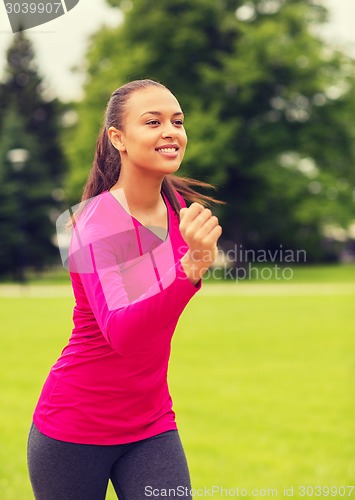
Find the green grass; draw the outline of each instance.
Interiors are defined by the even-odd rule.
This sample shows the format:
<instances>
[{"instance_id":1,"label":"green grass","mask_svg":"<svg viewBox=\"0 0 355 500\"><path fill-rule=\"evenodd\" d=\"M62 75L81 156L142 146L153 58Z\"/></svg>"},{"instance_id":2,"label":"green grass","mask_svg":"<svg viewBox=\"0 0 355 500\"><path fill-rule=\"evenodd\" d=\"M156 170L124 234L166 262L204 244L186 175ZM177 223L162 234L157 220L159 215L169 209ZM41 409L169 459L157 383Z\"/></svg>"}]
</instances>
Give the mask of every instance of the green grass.
<instances>
[{"instance_id":1,"label":"green grass","mask_svg":"<svg viewBox=\"0 0 355 500\"><path fill-rule=\"evenodd\" d=\"M355 366L355 320L353 296L325 297L279 296L265 297L217 297L196 301L180 323L178 336L175 341L171 380L185 444L190 451L190 459L195 485L201 487L205 484L218 484L230 487L262 488L304 484L351 484L355 477L354 417L355 407L353 402Z\"/></svg>"},{"instance_id":2,"label":"green grass","mask_svg":"<svg viewBox=\"0 0 355 500\"><path fill-rule=\"evenodd\" d=\"M353 264L340 265L332 264L324 265L308 266L304 265L290 266L292 270L292 280L288 279L289 274L285 274L286 278L285 280L281 280L281 283L355 283L355 265ZM289 267L284 265L282 268ZM273 277L276 274L274 270ZM277 280L272 280L273 282L277 282Z\"/></svg>"},{"instance_id":3,"label":"green grass","mask_svg":"<svg viewBox=\"0 0 355 500\"><path fill-rule=\"evenodd\" d=\"M170 369L170 385L179 427L189 463L194 488L213 487L257 489L277 488L279 497L283 498L283 487L295 487L293 498L299 498L298 485L350 485L355 483L355 335L354 297L346 286L350 270L354 274L354 266L346 266L330 274L321 268L308 268L303 278L305 290L308 282L319 283L323 281L338 283L337 292L345 285L345 292L332 295L287 294L269 295L267 287L263 288L265 294L251 295L196 296L188 306L181 319L174 339ZM0 377L2 381L0 415L0 491L2 500L25 500L33 498L27 476L26 461L26 441L33 409L46 374L70 335L73 300L68 298L22 298L0 299L0 311L2 322ZM111 489L106 499L115 499ZM261 494L252 498L266 498ZM224 498L216 493L213 498Z\"/></svg>"}]
</instances>

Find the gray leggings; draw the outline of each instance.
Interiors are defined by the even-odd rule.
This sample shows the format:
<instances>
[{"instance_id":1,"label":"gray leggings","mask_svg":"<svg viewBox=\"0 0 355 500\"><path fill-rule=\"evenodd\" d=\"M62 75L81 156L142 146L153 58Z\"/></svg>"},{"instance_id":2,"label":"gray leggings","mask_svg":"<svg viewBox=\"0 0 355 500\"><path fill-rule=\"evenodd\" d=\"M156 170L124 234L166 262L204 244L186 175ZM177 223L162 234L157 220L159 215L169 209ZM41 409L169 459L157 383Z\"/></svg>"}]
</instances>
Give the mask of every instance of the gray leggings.
<instances>
[{"instance_id":1,"label":"gray leggings","mask_svg":"<svg viewBox=\"0 0 355 500\"><path fill-rule=\"evenodd\" d=\"M109 446L74 444L53 439L41 434L33 423L28 440L28 467L33 490L36 500L104 500L110 479L120 500L138 500L176 498L191 499L191 488L188 467L178 431L173 430L133 443Z\"/></svg>"}]
</instances>

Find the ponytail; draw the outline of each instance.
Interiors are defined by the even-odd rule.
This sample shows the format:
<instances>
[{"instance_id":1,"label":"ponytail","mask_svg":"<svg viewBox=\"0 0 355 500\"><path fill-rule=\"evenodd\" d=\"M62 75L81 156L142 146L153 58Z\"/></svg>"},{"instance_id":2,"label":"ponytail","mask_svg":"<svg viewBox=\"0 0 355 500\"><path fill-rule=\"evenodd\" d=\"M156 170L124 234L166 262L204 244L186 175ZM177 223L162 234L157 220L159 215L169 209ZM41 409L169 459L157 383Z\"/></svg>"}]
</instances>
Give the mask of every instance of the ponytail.
<instances>
[{"instance_id":1,"label":"ponytail","mask_svg":"<svg viewBox=\"0 0 355 500\"><path fill-rule=\"evenodd\" d=\"M113 187L117 181L120 173L121 165L121 161L120 156L109 140L105 123L103 125L96 143L96 147L94 159L82 196L82 201L88 200Z\"/></svg>"}]
</instances>

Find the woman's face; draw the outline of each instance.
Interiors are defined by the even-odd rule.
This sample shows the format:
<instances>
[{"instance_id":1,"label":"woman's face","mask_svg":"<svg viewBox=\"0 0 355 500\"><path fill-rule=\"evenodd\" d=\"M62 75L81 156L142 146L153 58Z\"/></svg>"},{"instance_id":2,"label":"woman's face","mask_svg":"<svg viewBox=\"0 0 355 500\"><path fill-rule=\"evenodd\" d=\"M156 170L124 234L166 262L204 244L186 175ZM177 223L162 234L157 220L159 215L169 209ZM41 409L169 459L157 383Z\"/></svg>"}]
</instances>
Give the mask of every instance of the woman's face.
<instances>
[{"instance_id":1,"label":"woman's face","mask_svg":"<svg viewBox=\"0 0 355 500\"><path fill-rule=\"evenodd\" d=\"M131 168L142 169L148 172L163 175L175 172L179 167L183 159L187 142L187 138L183 123L184 117L178 101L167 89L152 86L132 93L127 101L123 127L121 131L111 128L110 137L113 144L120 152L123 168Z\"/></svg>"}]
</instances>

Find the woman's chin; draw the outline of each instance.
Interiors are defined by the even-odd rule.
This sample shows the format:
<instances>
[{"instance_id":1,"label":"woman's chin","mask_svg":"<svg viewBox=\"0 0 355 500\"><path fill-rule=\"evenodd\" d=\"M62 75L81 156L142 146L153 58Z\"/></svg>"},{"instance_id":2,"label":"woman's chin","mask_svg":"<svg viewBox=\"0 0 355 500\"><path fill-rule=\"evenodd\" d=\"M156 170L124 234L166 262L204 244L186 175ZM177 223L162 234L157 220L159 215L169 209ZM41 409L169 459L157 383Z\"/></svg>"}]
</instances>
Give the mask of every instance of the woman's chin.
<instances>
[{"instance_id":1,"label":"woman's chin","mask_svg":"<svg viewBox=\"0 0 355 500\"><path fill-rule=\"evenodd\" d=\"M164 165L164 167L159 166L155 171L158 172L163 175L172 174L178 171L180 167L181 163L175 163L171 162L170 164L166 165Z\"/></svg>"},{"instance_id":2,"label":"woman's chin","mask_svg":"<svg viewBox=\"0 0 355 500\"><path fill-rule=\"evenodd\" d=\"M169 170L169 173L173 173L179 170L181 164L178 164L174 167L171 166Z\"/></svg>"}]
</instances>

